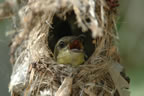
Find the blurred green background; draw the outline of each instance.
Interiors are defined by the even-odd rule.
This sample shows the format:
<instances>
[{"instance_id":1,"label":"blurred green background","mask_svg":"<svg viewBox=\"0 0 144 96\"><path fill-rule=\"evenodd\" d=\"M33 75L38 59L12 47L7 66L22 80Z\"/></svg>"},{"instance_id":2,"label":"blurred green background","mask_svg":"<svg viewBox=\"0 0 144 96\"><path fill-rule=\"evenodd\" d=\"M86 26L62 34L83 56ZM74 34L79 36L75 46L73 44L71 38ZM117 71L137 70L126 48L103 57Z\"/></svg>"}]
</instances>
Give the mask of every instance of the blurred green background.
<instances>
[{"instance_id":1,"label":"blurred green background","mask_svg":"<svg viewBox=\"0 0 144 96\"><path fill-rule=\"evenodd\" d=\"M128 76L130 77L131 81L130 87L131 95L132 96L144 96L144 36L144 0L119 0L120 2L118 17L117 19L118 31L120 38L119 44L119 48L122 59L122 63L126 70ZM8 89L8 83L10 79L11 71L11 66L9 62L9 50L8 45L10 41L8 37L4 36L6 35L4 34L12 28L12 23L11 25L10 20L1 20L0 23L0 96L9 96ZM0 2L4 1L5 0L0 0Z\"/></svg>"}]
</instances>

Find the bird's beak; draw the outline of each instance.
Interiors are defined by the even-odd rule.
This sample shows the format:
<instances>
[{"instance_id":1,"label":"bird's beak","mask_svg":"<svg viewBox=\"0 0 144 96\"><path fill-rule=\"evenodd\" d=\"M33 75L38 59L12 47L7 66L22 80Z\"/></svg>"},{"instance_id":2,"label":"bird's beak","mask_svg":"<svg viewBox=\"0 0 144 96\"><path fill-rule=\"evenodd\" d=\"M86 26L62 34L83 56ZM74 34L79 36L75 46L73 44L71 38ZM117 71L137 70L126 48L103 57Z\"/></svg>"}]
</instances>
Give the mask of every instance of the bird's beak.
<instances>
[{"instance_id":1,"label":"bird's beak","mask_svg":"<svg viewBox=\"0 0 144 96\"><path fill-rule=\"evenodd\" d=\"M70 41L69 48L71 50L80 50L78 51L83 50L83 45L81 40L77 39L75 41L74 39L71 43Z\"/></svg>"}]
</instances>

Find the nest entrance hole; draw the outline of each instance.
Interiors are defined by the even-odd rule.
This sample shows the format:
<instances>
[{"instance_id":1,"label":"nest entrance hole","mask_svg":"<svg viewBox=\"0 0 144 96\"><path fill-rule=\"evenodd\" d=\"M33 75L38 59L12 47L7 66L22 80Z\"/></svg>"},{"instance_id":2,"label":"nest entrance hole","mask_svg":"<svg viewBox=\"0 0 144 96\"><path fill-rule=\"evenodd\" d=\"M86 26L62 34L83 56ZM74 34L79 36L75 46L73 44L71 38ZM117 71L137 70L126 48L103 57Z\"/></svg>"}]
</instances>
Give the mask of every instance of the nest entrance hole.
<instances>
[{"instance_id":1,"label":"nest entrance hole","mask_svg":"<svg viewBox=\"0 0 144 96\"><path fill-rule=\"evenodd\" d=\"M52 52L54 52L54 49L55 45L59 39L65 36L73 36L71 35L77 36L83 34L85 36L84 40L84 44L85 52L88 58L89 57L90 57L94 51L95 47L95 46L92 42L93 39L92 39L90 30L86 32L82 32L82 29L78 27L78 26L76 22L76 17L74 13L72 12L65 17L67 17L66 19L60 18L61 17L55 15L53 19L52 29L50 31L48 38L49 45L48 45Z\"/></svg>"}]
</instances>

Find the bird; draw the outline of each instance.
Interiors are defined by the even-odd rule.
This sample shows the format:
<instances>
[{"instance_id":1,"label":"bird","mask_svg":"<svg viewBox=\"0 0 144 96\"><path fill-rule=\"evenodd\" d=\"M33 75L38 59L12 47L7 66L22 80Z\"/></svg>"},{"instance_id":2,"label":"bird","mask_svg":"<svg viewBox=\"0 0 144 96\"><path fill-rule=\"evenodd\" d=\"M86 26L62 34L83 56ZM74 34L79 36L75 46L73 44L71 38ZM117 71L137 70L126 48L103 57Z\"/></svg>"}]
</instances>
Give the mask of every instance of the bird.
<instances>
[{"instance_id":1,"label":"bird","mask_svg":"<svg viewBox=\"0 0 144 96\"><path fill-rule=\"evenodd\" d=\"M54 51L54 56L57 63L64 64L69 64L73 66L77 66L85 62L85 59L86 55L84 49L84 44L83 40L84 41L83 37L85 36L81 35L78 35L80 36L65 36L59 39L55 46Z\"/></svg>"}]
</instances>

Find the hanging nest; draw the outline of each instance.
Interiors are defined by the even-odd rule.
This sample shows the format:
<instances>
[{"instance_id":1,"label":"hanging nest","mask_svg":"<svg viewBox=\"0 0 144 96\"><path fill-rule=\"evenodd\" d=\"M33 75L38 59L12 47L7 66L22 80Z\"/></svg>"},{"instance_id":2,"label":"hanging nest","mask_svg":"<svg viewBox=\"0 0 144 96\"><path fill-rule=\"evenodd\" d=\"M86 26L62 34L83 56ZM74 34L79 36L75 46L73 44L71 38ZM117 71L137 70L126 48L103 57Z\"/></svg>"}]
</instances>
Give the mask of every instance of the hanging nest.
<instances>
[{"instance_id":1,"label":"hanging nest","mask_svg":"<svg viewBox=\"0 0 144 96\"><path fill-rule=\"evenodd\" d=\"M116 31L115 19L116 13L117 0L24 0L20 0L12 4L16 6L13 10L15 13L16 21L15 21L18 26L12 40L11 46L11 58L10 60L13 65L13 70L9 87L12 96L129 96L128 87L129 89L128 79L123 72L123 67L119 64L120 60L117 48L115 45L115 43L118 38ZM55 44L61 37L74 35L77 36L81 34L85 35L85 51L88 57L87 61L85 63L75 67L68 65L58 64L54 59L53 53Z\"/></svg>"}]
</instances>

